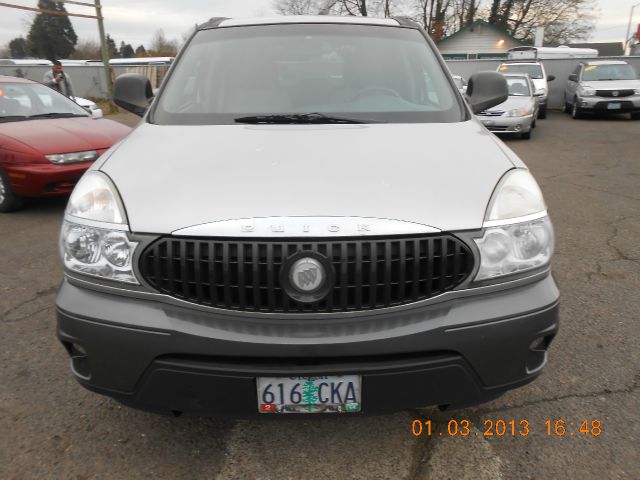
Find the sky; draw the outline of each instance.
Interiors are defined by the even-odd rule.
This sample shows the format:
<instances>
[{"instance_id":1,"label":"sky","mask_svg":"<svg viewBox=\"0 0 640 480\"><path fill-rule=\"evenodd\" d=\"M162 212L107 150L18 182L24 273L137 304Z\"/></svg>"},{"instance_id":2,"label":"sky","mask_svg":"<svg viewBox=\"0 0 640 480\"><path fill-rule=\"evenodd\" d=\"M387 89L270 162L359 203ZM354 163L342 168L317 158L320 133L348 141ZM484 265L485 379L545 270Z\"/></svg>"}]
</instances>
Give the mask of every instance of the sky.
<instances>
[{"instance_id":1,"label":"sky","mask_svg":"<svg viewBox=\"0 0 640 480\"><path fill-rule=\"evenodd\" d=\"M272 6L273 0L102 0L106 31L112 36L118 45L124 40L135 47L141 44L148 46L153 34L158 28L162 28L169 39L175 38L179 40L197 23L201 23L209 18L221 16L230 17L264 16L274 14ZM626 32L631 6L640 2L640 0L598 0L601 13L590 42L622 41ZM0 46L4 46L12 39L19 36L26 36L34 14L20 10L0 7ZM95 19L71 18L74 28L80 39L97 39L97 27ZM67 10L72 13L94 14L91 8L67 4ZM4 2L32 7L37 5L37 0L8 0ZM633 32L640 21L640 4L634 11Z\"/></svg>"}]
</instances>

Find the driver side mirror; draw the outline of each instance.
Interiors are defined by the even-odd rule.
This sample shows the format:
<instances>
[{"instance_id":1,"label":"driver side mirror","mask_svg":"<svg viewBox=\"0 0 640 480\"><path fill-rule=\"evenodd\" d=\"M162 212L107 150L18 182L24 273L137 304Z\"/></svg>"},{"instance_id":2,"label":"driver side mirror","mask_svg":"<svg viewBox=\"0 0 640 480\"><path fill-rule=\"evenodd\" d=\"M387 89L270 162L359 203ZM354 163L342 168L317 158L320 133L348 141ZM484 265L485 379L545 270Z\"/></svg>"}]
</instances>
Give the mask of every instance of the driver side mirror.
<instances>
[{"instance_id":1,"label":"driver side mirror","mask_svg":"<svg viewBox=\"0 0 640 480\"><path fill-rule=\"evenodd\" d=\"M568 78L569 81L576 82L578 81L578 78L576 74L571 74Z\"/></svg>"},{"instance_id":2,"label":"driver side mirror","mask_svg":"<svg viewBox=\"0 0 640 480\"><path fill-rule=\"evenodd\" d=\"M550 75L547 77L547 81L550 82L554 81L556 78L556 76L554 75Z\"/></svg>"},{"instance_id":3,"label":"driver side mirror","mask_svg":"<svg viewBox=\"0 0 640 480\"><path fill-rule=\"evenodd\" d=\"M129 73L118 76L114 84L113 95L115 104L124 109L142 117L145 113L154 97L150 81L145 75L133 73Z\"/></svg>"},{"instance_id":4,"label":"driver side mirror","mask_svg":"<svg viewBox=\"0 0 640 480\"><path fill-rule=\"evenodd\" d=\"M473 113L476 114L506 101L508 97L508 88L506 80L502 74L495 72L480 72L471 76L468 83L466 94L467 101L470 106Z\"/></svg>"}]
</instances>

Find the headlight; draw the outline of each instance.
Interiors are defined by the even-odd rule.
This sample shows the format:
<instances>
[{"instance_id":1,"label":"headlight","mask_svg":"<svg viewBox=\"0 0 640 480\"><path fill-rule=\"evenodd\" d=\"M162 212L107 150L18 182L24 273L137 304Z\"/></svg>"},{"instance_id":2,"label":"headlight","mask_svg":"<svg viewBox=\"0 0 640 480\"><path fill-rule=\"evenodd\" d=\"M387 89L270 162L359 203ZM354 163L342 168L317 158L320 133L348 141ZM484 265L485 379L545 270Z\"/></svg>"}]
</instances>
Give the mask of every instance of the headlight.
<instances>
[{"instance_id":1,"label":"headlight","mask_svg":"<svg viewBox=\"0 0 640 480\"><path fill-rule=\"evenodd\" d=\"M594 96L596 95L596 91L593 87L583 86L579 88L579 94L582 96Z\"/></svg>"},{"instance_id":2,"label":"headlight","mask_svg":"<svg viewBox=\"0 0 640 480\"><path fill-rule=\"evenodd\" d=\"M554 234L552 225L547 215L545 202L536 181L528 171L523 169L515 169L507 173L500 181L494 192L488 208L482 237L475 240L480 252L481 264L475 280L484 280L538 268L548 264L553 253L554 243Z\"/></svg>"},{"instance_id":3,"label":"headlight","mask_svg":"<svg viewBox=\"0 0 640 480\"><path fill-rule=\"evenodd\" d=\"M84 175L76 186L71 196L65 214L88 220L120 224L127 224L124 208L117 193L115 187L106 175L98 171L89 171Z\"/></svg>"},{"instance_id":4,"label":"headlight","mask_svg":"<svg viewBox=\"0 0 640 480\"><path fill-rule=\"evenodd\" d=\"M116 188L105 174L97 171L90 171L84 175L72 193L66 211L60 238L60 248L65 267L72 271L110 280L138 284L132 268L132 259L137 243L129 240L127 220L124 209Z\"/></svg>"},{"instance_id":5,"label":"headlight","mask_svg":"<svg viewBox=\"0 0 640 480\"><path fill-rule=\"evenodd\" d=\"M96 160L98 157L98 152L94 150L77 152L69 153L44 155L51 163L58 164L63 164L83 162Z\"/></svg>"},{"instance_id":6,"label":"headlight","mask_svg":"<svg viewBox=\"0 0 640 480\"><path fill-rule=\"evenodd\" d=\"M542 88L536 89L534 95L537 96L543 96L547 95L547 89L543 87Z\"/></svg>"},{"instance_id":7,"label":"headlight","mask_svg":"<svg viewBox=\"0 0 640 480\"><path fill-rule=\"evenodd\" d=\"M636 88L638 89L634 89L634 94L636 95L640 95L640 88Z\"/></svg>"},{"instance_id":8,"label":"headlight","mask_svg":"<svg viewBox=\"0 0 640 480\"><path fill-rule=\"evenodd\" d=\"M518 109L514 109L507 111L506 116L509 117L520 117L527 116L530 112L526 109L520 108Z\"/></svg>"},{"instance_id":9,"label":"headlight","mask_svg":"<svg viewBox=\"0 0 640 480\"><path fill-rule=\"evenodd\" d=\"M72 223L65 220L61 232L61 251L65 267L72 271L111 280L135 284L139 283L132 270L132 259L137 243L129 240L127 232L99 228Z\"/></svg>"},{"instance_id":10,"label":"headlight","mask_svg":"<svg viewBox=\"0 0 640 480\"><path fill-rule=\"evenodd\" d=\"M482 238L475 240L480 251L481 257L481 265L475 280L483 280L537 268L548 264L553 253L554 241L553 227L547 215L536 220L486 229Z\"/></svg>"}]
</instances>

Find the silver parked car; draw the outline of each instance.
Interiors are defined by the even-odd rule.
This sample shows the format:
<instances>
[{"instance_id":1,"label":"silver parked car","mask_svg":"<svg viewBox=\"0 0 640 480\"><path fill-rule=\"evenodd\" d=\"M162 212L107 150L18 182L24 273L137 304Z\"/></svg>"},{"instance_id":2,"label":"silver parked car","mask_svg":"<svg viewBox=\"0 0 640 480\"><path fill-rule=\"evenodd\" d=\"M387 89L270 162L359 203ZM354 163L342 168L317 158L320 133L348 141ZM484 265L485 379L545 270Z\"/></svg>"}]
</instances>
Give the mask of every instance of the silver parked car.
<instances>
[{"instance_id":1,"label":"silver parked car","mask_svg":"<svg viewBox=\"0 0 640 480\"><path fill-rule=\"evenodd\" d=\"M66 209L60 240L65 276L57 296L58 336L71 357L72 373L83 386L137 407L162 412L234 415L334 413L348 415L377 413L427 405L451 408L487 401L535 379L547 363L547 350L558 329L558 290L549 270L555 237L540 188L523 162L472 115L505 101L508 92L505 78L493 71L471 76L465 103L433 41L417 24L405 19L290 16L253 19L213 19L198 27L174 63L153 103L149 79L136 73L119 76L114 87L115 103L144 117L129 136L96 161L76 187Z\"/></svg>"},{"instance_id":2,"label":"silver parked car","mask_svg":"<svg viewBox=\"0 0 640 480\"><path fill-rule=\"evenodd\" d=\"M629 113L632 119L640 120L640 80L633 66L622 60L599 60L593 61L581 62L569 77L564 96L564 110L575 118L579 118L586 113Z\"/></svg>"},{"instance_id":3,"label":"silver parked car","mask_svg":"<svg viewBox=\"0 0 640 480\"><path fill-rule=\"evenodd\" d=\"M509 97L505 102L479 113L478 117L489 130L496 133L515 134L525 139L530 139L532 130L535 126L539 110L539 104L538 97L534 95L534 87L530 78L527 74L511 74L505 75L509 91Z\"/></svg>"},{"instance_id":4,"label":"silver parked car","mask_svg":"<svg viewBox=\"0 0 640 480\"><path fill-rule=\"evenodd\" d=\"M548 101L549 89L548 83L554 81L556 77L553 75L547 75L545 67L543 63L537 60L512 60L502 64L498 67L497 71L504 74L527 74L531 79L534 87L533 91L539 102L539 108L538 119L546 119Z\"/></svg>"}]
</instances>

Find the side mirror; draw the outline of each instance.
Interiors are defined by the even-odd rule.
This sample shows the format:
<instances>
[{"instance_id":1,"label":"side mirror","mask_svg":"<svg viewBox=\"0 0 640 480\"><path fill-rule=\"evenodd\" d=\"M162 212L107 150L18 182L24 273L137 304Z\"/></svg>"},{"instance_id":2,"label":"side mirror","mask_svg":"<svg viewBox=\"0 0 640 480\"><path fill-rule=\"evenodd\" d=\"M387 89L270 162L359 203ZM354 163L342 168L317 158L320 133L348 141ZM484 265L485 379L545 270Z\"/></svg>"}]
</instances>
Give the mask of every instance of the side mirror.
<instances>
[{"instance_id":1,"label":"side mirror","mask_svg":"<svg viewBox=\"0 0 640 480\"><path fill-rule=\"evenodd\" d=\"M153 94L151 84L148 78L141 74L129 73L117 76L114 86L113 93L114 101L118 106L139 116L143 116L148 108L153 98Z\"/></svg>"},{"instance_id":2,"label":"side mirror","mask_svg":"<svg viewBox=\"0 0 640 480\"><path fill-rule=\"evenodd\" d=\"M506 101L508 97L508 87L505 77L499 73L495 72L480 72L471 76L468 83L466 94L466 98L474 114L490 108Z\"/></svg>"},{"instance_id":3,"label":"side mirror","mask_svg":"<svg viewBox=\"0 0 640 480\"><path fill-rule=\"evenodd\" d=\"M574 82L578 82L578 78L576 74L571 74L568 78L568 80Z\"/></svg>"},{"instance_id":4,"label":"side mirror","mask_svg":"<svg viewBox=\"0 0 640 480\"><path fill-rule=\"evenodd\" d=\"M556 78L556 76L554 75L550 75L547 77L547 81L550 82L555 80Z\"/></svg>"},{"instance_id":5,"label":"side mirror","mask_svg":"<svg viewBox=\"0 0 640 480\"><path fill-rule=\"evenodd\" d=\"M103 113L102 109L98 109L91 110L90 113L93 118L103 118Z\"/></svg>"}]
</instances>

